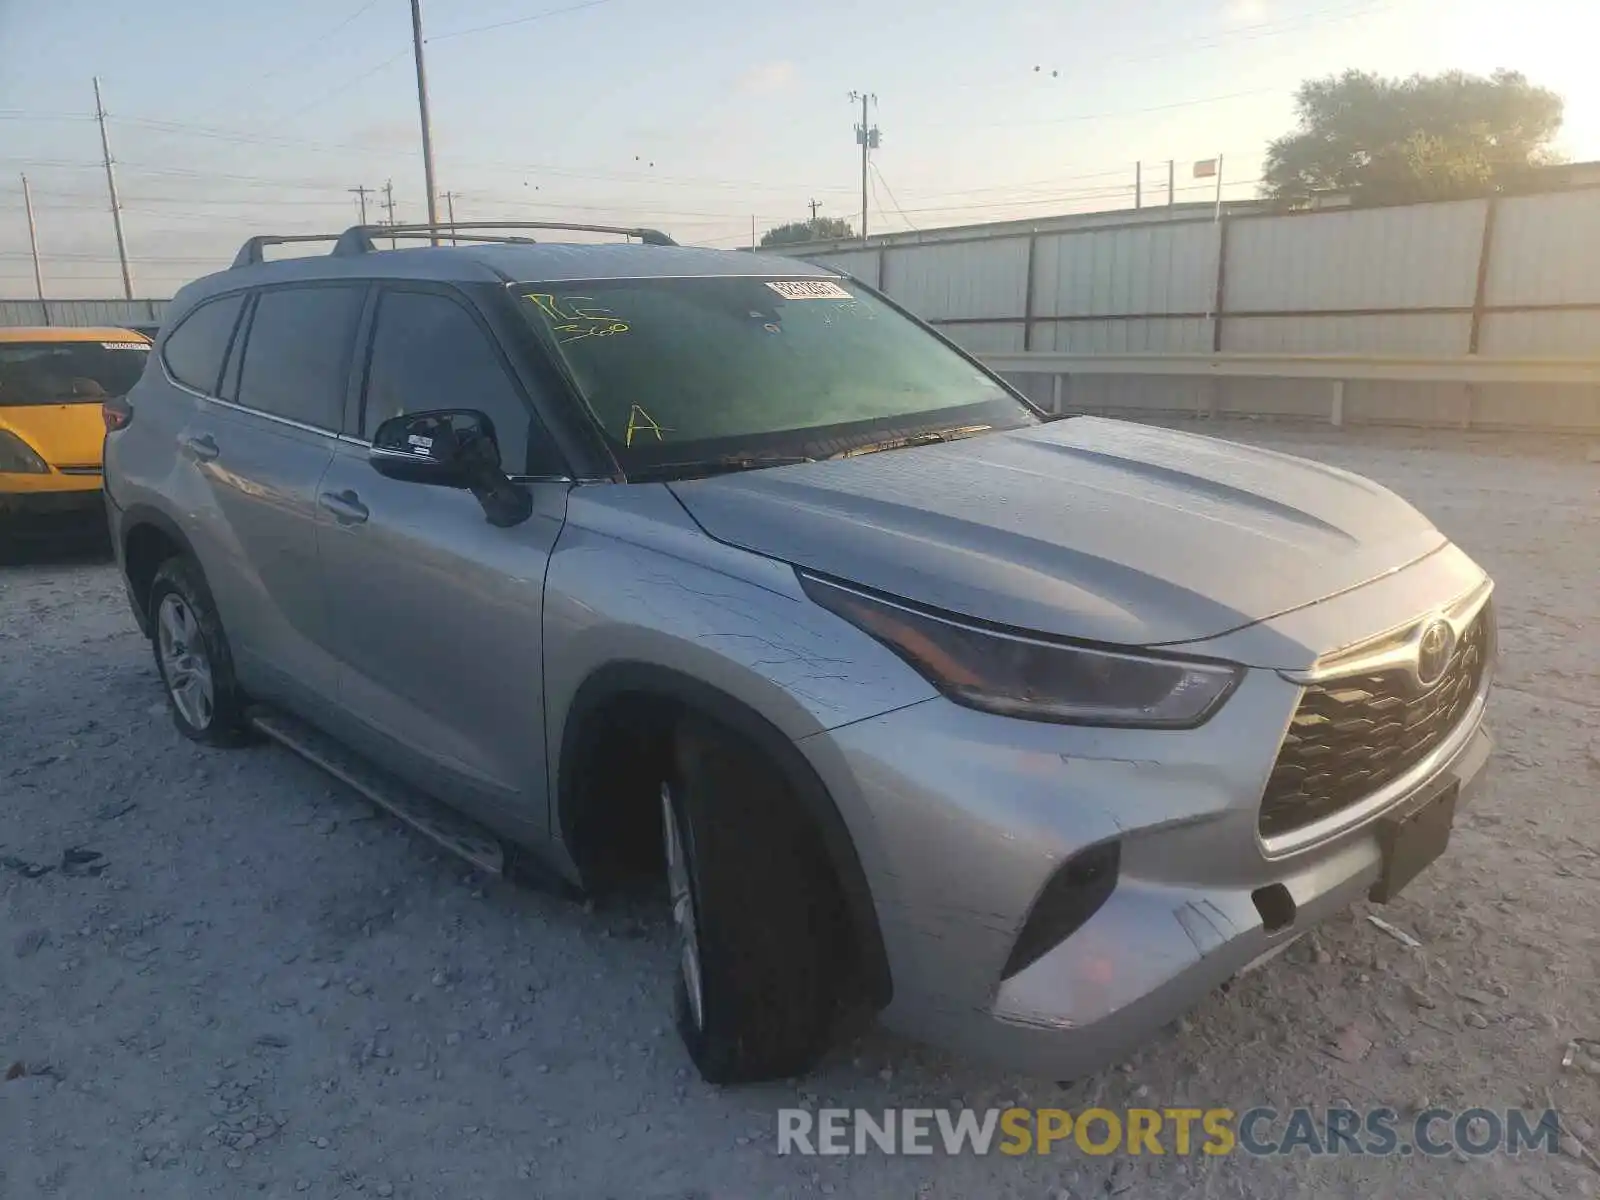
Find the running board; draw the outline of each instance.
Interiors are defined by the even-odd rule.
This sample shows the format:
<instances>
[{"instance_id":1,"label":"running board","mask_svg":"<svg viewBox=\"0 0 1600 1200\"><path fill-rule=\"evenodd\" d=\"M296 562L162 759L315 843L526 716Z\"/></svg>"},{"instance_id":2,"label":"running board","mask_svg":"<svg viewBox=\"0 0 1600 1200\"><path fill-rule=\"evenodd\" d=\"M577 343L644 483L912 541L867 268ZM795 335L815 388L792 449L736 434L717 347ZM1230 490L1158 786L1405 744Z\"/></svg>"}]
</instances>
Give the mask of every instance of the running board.
<instances>
[{"instance_id":1,"label":"running board","mask_svg":"<svg viewBox=\"0 0 1600 1200\"><path fill-rule=\"evenodd\" d=\"M254 728L351 787L386 812L483 871L499 875L505 873L507 862L502 842L495 834L434 798L380 770L353 751L299 719L271 708L253 707L246 716Z\"/></svg>"}]
</instances>

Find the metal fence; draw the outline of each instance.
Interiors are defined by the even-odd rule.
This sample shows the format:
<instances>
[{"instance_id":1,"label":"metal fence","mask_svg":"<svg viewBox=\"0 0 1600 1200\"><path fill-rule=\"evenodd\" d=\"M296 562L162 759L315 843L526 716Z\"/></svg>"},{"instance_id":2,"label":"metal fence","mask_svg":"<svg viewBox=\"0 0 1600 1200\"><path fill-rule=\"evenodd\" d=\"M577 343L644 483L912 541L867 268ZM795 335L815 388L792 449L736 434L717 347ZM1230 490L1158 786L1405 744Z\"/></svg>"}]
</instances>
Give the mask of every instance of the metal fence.
<instances>
[{"instance_id":1,"label":"metal fence","mask_svg":"<svg viewBox=\"0 0 1600 1200\"><path fill-rule=\"evenodd\" d=\"M1450 202L1281 214L1250 203L1226 207L1218 221L1208 204L886 235L860 242L821 243L779 250L839 266L877 286L978 355L1002 357L1031 351L1071 355L1327 355L1593 359L1600 356L1600 187ZM1584 383L1468 382L1459 377L1427 381L1354 377L1341 393L1345 421L1503 428L1600 430L1600 386ZM1326 418L1328 392L1293 378L1080 371L1069 376L1064 400L1073 410ZM0 325L84 325L159 322L167 300L0 301ZM1010 368L1018 384L1046 404L1061 392L1060 374L1022 371Z\"/></svg>"},{"instance_id":2,"label":"metal fence","mask_svg":"<svg viewBox=\"0 0 1600 1200\"><path fill-rule=\"evenodd\" d=\"M1042 223L890 235L866 244L844 242L785 248L781 251L838 266L877 286L980 356L1046 351L1074 355L1250 354L1475 355L1513 358L1600 356L1600 188L1452 202L1283 214L1257 211L1161 210ZM1356 380L1347 387L1343 408L1348 421L1517 428L1600 429L1600 387ZM1073 377L1068 402L1072 409L1323 417L1328 409L1325 391L1278 379L1097 376ZM1055 384L1047 376L1018 375L1017 382L1043 400Z\"/></svg>"},{"instance_id":3,"label":"metal fence","mask_svg":"<svg viewBox=\"0 0 1600 1200\"><path fill-rule=\"evenodd\" d=\"M138 299L130 300L96 299L32 300L0 299L0 327L35 326L53 326L76 327L160 323L170 301L162 299Z\"/></svg>"}]
</instances>

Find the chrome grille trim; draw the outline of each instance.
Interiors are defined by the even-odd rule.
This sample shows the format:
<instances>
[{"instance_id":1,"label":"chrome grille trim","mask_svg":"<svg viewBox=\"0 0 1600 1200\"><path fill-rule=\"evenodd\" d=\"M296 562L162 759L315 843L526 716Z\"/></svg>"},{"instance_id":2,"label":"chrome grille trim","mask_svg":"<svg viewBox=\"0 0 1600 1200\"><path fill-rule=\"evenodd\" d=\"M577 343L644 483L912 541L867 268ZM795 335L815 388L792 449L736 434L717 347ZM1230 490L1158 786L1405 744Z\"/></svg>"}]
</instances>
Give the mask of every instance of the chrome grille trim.
<instances>
[{"instance_id":1,"label":"chrome grille trim","mask_svg":"<svg viewBox=\"0 0 1600 1200\"><path fill-rule=\"evenodd\" d=\"M1452 625L1464 618L1449 673L1433 687L1419 689L1403 680L1415 658L1398 657L1388 644L1373 655L1340 658L1356 665L1305 684L1263 794L1257 833L1268 858L1297 852L1356 826L1423 787L1464 751L1481 726L1498 650L1497 628L1487 586L1476 589L1445 612ZM1341 798L1339 772L1351 767L1356 766L1378 778L1372 792ZM1447 690L1467 682L1462 672L1477 672L1476 686L1464 701ZM1441 731L1427 728L1446 711L1461 709ZM1363 761L1361 737L1371 735L1372 763ZM1435 618L1431 614L1402 628L1419 629ZM1297 822L1295 806L1304 805L1311 816ZM1388 775L1397 757L1403 762L1398 774ZM1317 778L1317 766L1325 764L1327 778ZM1404 761L1410 753L1421 750L1415 761ZM1299 720L1304 730L1297 739L1295 721Z\"/></svg>"}]
</instances>

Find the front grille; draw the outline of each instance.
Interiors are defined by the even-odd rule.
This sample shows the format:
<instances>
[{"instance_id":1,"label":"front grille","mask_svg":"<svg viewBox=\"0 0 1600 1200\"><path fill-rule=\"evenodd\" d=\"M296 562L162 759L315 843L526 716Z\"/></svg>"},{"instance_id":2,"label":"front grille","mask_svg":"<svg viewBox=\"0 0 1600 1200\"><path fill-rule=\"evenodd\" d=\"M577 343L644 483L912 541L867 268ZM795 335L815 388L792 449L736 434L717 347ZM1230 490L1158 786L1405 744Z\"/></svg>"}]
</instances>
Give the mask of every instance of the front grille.
<instances>
[{"instance_id":1,"label":"front grille","mask_svg":"<svg viewBox=\"0 0 1600 1200\"><path fill-rule=\"evenodd\" d=\"M85 464L81 465L73 464L71 465L57 465L57 470L63 474L86 476L98 476L102 474L102 469L101 465Z\"/></svg>"},{"instance_id":2,"label":"front grille","mask_svg":"<svg viewBox=\"0 0 1600 1200\"><path fill-rule=\"evenodd\" d=\"M1376 674L1345 676L1306 687L1292 720L1266 787L1259 819L1260 833L1267 838L1294 831L1359 801L1405 773L1441 744L1465 717L1481 687L1492 652L1492 615L1487 604L1463 633L1440 681L1423 691L1410 671L1402 667Z\"/></svg>"}]
</instances>

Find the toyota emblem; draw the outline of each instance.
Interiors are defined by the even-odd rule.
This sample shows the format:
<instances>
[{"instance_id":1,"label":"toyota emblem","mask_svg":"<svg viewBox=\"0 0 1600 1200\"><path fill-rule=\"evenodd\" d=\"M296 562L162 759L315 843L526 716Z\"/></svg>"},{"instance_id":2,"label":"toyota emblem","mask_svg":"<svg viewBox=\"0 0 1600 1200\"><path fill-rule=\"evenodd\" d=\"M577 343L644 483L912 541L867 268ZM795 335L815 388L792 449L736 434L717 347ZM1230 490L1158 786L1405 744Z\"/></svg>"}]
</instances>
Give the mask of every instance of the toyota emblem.
<instances>
[{"instance_id":1,"label":"toyota emblem","mask_svg":"<svg viewBox=\"0 0 1600 1200\"><path fill-rule=\"evenodd\" d=\"M1419 640L1416 672L1419 682L1426 687L1437 683L1444 675L1452 658L1454 635L1451 626L1443 619L1436 619L1425 627Z\"/></svg>"}]
</instances>

